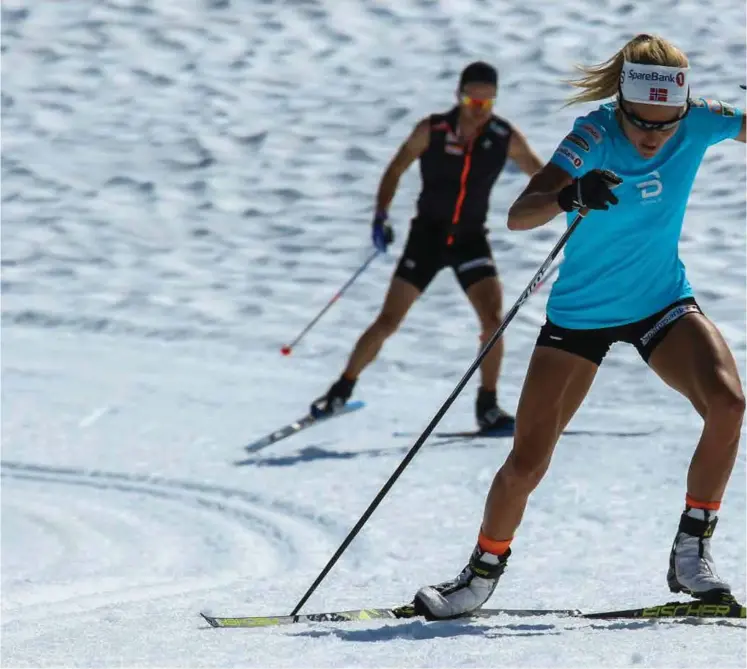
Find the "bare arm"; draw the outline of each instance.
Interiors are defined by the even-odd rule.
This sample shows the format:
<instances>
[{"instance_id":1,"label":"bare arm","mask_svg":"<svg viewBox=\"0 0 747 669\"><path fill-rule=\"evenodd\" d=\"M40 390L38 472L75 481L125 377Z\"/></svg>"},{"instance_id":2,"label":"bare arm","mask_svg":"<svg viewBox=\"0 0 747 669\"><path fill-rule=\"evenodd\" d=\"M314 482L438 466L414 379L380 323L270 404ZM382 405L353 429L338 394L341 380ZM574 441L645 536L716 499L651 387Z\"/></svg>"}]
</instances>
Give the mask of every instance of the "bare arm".
<instances>
[{"instance_id":1,"label":"bare arm","mask_svg":"<svg viewBox=\"0 0 747 669\"><path fill-rule=\"evenodd\" d=\"M381 179L376 198L376 212L383 212L387 211L394 197L400 178L413 162L420 157L427 148L430 140L430 124L428 119L423 119L415 127L408 138L404 141L387 167Z\"/></svg>"},{"instance_id":2,"label":"bare arm","mask_svg":"<svg viewBox=\"0 0 747 669\"><path fill-rule=\"evenodd\" d=\"M536 172L525 189L511 206L508 213L508 228L512 230L527 230L542 226L563 212L557 201L558 192L566 186L572 183L572 178L568 173L553 163L548 163Z\"/></svg>"},{"instance_id":3,"label":"bare arm","mask_svg":"<svg viewBox=\"0 0 747 669\"><path fill-rule=\"evenodd\" d=\"M529 145L527 139L519 130L514 127L510 138L508 150L508 157L514 161L525 174L532 176L544 166L542 161Z\"/></svg>"}]
</instances>

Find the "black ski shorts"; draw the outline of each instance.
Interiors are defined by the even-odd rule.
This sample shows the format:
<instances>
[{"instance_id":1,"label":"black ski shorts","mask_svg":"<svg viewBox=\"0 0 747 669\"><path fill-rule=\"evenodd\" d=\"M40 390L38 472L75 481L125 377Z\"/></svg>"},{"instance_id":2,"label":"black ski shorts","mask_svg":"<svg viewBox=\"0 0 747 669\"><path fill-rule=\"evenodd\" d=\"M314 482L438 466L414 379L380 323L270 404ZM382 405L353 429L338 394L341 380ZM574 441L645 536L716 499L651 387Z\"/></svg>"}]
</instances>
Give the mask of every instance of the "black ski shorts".
<instances>
[{"instance_id":1,"label":"black ski shorts","mask_svg":"<svg viewBox=\"0 0 747 669\"><path fill-rule=\"evenodd\" d=\"M485 230L472 232L457 237L452 245L446 245L446 234L436 225L431 226L426 222L413 222L405 247L394 274L397 277L411 284L423 292L439 272L446 267L451 267L464 291L477 282L488 277L496 277L497 273L494 260Z\"/></svg>"},{"instance_id":2,"label":"black ski shorts","mask_svg":"<svg viewBox=\"0 0 747 669\"><path fill-rule=\"evenodd\" d=\"M613 343L624 342L634 346L646 363L653 351L664 338L676 321L687 313L703 313L694 298L688 297L676 302L648 317L636 322L620 326L596 329L567 329L554 324L548 319L541 329L536 342L536 346L546 346L576 354L600 366Z\"/></svg>"}]
</instances>

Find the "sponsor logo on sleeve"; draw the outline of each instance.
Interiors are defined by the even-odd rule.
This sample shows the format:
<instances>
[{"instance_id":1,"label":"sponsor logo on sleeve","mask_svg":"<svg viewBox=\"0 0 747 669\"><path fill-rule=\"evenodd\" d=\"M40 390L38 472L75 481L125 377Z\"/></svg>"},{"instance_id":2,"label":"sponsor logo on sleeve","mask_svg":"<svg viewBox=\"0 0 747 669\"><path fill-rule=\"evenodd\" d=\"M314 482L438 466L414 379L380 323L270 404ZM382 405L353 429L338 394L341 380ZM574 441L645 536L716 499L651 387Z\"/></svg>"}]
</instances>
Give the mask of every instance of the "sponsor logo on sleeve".
<instances>
[{"instance_id":1,"label":"sponsor logo on sleeve","mask_svg":"<svg viewBox=\"0 0 747 669\"><path fill-rule=\"evenodd\" d=\"M590 150L590 146L588 142L582 137L574 132L572 132L567 135L565 139L570 142L574 144L584 151L588 152Z\"/></svg>"},{"instance_id":2,"label":"sponsor logo on sleeve","mask_svg":"<svg viewBox=\"0 0 747 669\"><path fill-rule=\"evenodd\" d=\"M574 167L578 169L582 166L584 162L579 155L570 149L564 146L560 146L557 150L558 154L566 158Z\"/></svg>"},{"instance_id":3,"label":"sponsor logo on sleeve","mask_svg":"<svg viewBox=\"0 0 747 669\"><path fill-rule=\"evenodd\" d=\"M594 142L598 144L602 142L602 136L600 131L595 126L590 123L584 123L579 127L590 135Z\"/></svg>"},{"instance_id":4,"label":"sponsor logo on sleeve","mask_svg":"<svg viewBox=\"0 0 747 669\"><path fill-rule=\"evenodd\" d=\"M707 107L708 111L714 114L721 115L725 117L732 117L736 116L736 108L733 106L722 101L702 98L701 98L696 101L691 101L691 107Z\"/></svg>"}]
</instances>

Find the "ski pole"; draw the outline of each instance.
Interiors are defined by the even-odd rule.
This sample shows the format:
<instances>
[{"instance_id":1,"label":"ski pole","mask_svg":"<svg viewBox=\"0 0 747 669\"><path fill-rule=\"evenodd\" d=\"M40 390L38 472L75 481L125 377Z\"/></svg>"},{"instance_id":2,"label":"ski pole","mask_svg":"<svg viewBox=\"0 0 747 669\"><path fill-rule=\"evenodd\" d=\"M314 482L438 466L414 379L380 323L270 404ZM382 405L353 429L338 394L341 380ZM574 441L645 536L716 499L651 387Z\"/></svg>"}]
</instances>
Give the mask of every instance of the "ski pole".
<instances>
[{"instance_id":1,"label":"ski pole","mask_svg":"<svg viewBox=\"0 0 747 669\"><path fill-rule=\"evenodd\" d=\"M560 267L561 263L557 263L559 264L554 265L550 270L535 287L535 291L540 289L558 270Z\"/></svg>"},{"instance_id":2,"label":"ski pole","mask_svg":"<svg viewBox=\"0 0 747 669\"><path fill-rule=\"evenodd\" d=\"M377 249L365 261L342 287L329 301L317 315L301 332L290 344L282 346L281 353L286 356L291 354L294 347L319 320L326 312L344 293L347 289L378 255L381 252Z\"/></svg>"},{"instance_id":3,"label":"ski pole","mask_svg":"<svg viewBox=\"0 0 747 669\"><path fill-rule=\"evenodd\" d=\"M560 238L529 284L506 315L502 322L482 349L462 378L386 483L384 485L335 553L297 604L290 615L296 615L360 531L413 458L482 362L484 358L502 335L521 307L536 289L543 277L584 217L587 211L581 210Z\"/></svg>"}]
</instances>

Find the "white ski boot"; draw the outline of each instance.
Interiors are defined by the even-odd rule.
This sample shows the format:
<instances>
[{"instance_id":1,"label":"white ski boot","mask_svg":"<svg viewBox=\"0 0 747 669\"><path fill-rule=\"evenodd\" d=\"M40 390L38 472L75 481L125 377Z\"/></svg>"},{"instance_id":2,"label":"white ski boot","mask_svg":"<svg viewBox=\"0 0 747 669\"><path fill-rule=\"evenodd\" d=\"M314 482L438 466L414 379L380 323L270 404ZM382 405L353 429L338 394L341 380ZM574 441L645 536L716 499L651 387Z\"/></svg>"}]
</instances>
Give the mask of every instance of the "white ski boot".
<instances>
[{"instance_id":1,"label":"white ski boot","mask_svg":"<svg viewBox=\"0 0 747 669\"><path fill-rule=\"evenodd\" d=\"M731 592L730 586L717 575L710 548L711 538L718 519L715 512L687 507L680 520L679 528L672 547L667 579L670 590L675 593L682 592L689 594L696 598L706 600L719 599Z\"/></svg>"},{"instance_id":2,"label":"white ski boot","mask_svg":"<svg viewBox=\"0 0 747 669\"><path fill-rule=\"evenodd\" d=\"M443 619L459 617L478 609L490 598L505 568L507 560L511 553L510 549L502 555L498 556L481 550L478 545L474 550L469 562L456 579L431 586L425 586L416 593L413 605L417 614L422 615L428 619Z\"/></svg>"}]
</instances>

